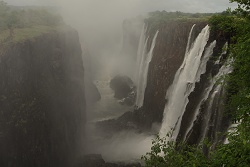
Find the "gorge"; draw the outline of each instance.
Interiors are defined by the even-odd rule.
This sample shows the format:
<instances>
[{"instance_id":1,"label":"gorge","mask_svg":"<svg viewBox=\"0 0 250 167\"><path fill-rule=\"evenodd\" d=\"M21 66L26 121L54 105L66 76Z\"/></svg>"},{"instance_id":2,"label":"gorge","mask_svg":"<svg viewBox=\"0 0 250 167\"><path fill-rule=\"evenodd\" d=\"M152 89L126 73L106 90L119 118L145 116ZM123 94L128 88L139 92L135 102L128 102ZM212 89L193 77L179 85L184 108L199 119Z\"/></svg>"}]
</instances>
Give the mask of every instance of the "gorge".
<instances>
[{"instance_id":1,"label":"gorge","mask_svg":"<svg viewBox=\"0 0 250 167\"><path fill-rule=\"evenodd\" d=\"M230 54L230 48L233 41L232 35L219 29L214 29L208 19L212 14L202 14L198 18L189 13L158 11L152 12L149 16L123 20L122 38L118 38L115 33L111 37L108 35L93 46L88 46L83 34L79 33L73 28L63 23L55 26L41 25L22 28L15 28L13 34L7 29L0 32L0 166L13 167L51 166L74 167L120 167L145 166L141 156L150 151L153 140L158 133L160 137L166 137L166 142L172 141L177 144L175 149L179 150L178 143L184 143L196 147L201 146L203 155L207 155L220 144L224 143L227 138L226 134L232 122L232 115L227 107L231 91L228 87L229 83L227 78L233 71L234 60ZM206 146L205 141L211 145Z\"/></svg>"},{"instance_id":2,"label":"gorge","mask_svg":"<svg viewBox=\"0 0 250 167\"><path fill-rule=\"evenodd\" d=\"M154 22L145 22L141 24L141 33L139 38L138 51L133 53L137 61L135 69L136 69L133 81L137 87L137 95L134 109L128 108L129 112L125 112L122 116L106 120L98 121L96 128L101 130L107 140L103 139L100 145L95 143L91 148L93 152L95 145L98 145L96 151L102 154L105 160L112 161L130 161L133 159L139 159L143 152L150 150L151 141L154 137L154 135L159 133L164 136L173 130L173 133L169 140L174 140L178 142L184 141L190 144L197 144L201 143L206 139L213 144L213 148L219 143L223 143L225 139L225 134L230 124L230 116L225 110L226 96L225 84L223 78L232 71L228 58L228 45L230 38L215 31L211 31L207 21L198 21L192 20L167 20L156 26Z\"/></svg>"}]
</instances>

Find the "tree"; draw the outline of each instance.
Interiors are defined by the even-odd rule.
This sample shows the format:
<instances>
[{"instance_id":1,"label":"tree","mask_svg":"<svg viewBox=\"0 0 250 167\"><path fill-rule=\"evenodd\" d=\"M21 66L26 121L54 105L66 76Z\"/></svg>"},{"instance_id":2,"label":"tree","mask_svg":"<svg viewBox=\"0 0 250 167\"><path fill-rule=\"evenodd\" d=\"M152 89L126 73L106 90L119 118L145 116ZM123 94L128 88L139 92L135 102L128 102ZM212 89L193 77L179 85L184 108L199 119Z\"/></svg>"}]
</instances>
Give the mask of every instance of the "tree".
<instances>
[{"instance_id":1,"label":"tree","mask_svg":"<svg viewBox=\"0 0 250 167\"><path fill-rule=\"evenodd\" d=\"M248 17L249 19L250 15L250 0L230 0L231 3L234 2L238 3L238 8L236 10L237 13L245 17Z\"/></svg>"},{"instance_id":2,"label":"tree","mask_svg":"<svg viewBox=\"0 0 250 167\"><path fill-rule=\"evenodd\" d=\"M190 146L184 143L177 143L172 140L168 140L172 133L168 133L166 137L160 138L158 135L152 142L151 152L146 153L146 155L141 157L145 162L145 166L148 167L203 167L208 166L208 160L202 152L202 150L200 146L196 147L197 146Z\"/></svg>"}]
</instances>

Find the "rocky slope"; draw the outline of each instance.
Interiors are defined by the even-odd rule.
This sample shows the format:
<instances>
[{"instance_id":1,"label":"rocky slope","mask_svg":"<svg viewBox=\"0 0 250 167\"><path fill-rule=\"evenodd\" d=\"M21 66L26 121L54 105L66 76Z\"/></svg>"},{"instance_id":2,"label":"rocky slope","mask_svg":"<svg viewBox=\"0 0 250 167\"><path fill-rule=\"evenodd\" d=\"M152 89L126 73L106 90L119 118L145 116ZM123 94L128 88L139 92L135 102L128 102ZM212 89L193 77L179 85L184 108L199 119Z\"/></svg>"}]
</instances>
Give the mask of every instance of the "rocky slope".
<instances>
[{"instance_id":1,"label":"rocky slope","mask_svg":"<svg viewBox=\"0 0 250 167\"><path fill-rule=\"evenodd\" d=\"M85 114L84 72L80 45L77 32L69 27L64 27L56 30L41 34L35 37L26 39L20 42L16 41L11 41L0 48L1 52L0 59L0 138L0 166L18 167L49 166L53 167L55 166L68 167L72 166L81 153L84 130Z\"/></svg>"}]
</instances>

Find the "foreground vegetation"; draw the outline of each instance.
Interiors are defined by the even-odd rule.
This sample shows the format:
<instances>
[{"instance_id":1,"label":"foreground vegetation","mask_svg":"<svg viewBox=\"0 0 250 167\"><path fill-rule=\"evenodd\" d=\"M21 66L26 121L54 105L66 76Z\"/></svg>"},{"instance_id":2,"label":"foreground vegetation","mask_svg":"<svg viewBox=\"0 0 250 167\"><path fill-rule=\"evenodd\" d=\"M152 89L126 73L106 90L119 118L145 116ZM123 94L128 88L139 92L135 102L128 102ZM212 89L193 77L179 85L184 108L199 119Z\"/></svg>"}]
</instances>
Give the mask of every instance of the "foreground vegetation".
<instances>
[{"instance_id":1,"label":"foreground vegetation","mask_svg":"<svg viewBox=\"0 0 250 167\"><path fill-rule=\"evenodd\" d=\"M224 166L233 167L237 166L242 167L246 167L250 166L250 63L250 0L231 0L231 2L238 2L238 8L233 11L229 9L221 14L214 15L209 20L212 31L219 31L225 35L230 36L231 42L230 50L232 58L234 59L233 66L234 70L228 78L229 87L228 88L229 97L228 104L228 111L232 115L233 121L232 123L237 123L238 125L233 131L228 134L229 143L225 144L220 144L213 150L211 150L209 154L205 156L202 151L202 146L191 146L181 143L176 143L173 141L168 141L164 138L157 137L152 143L153 145L150 152L142 157L145 161L147 167L167 167L165 166L174 167L205 167L203 166L215 167ZM209 142L204 145L209 148Z\"/></svg>"}]
</instances>

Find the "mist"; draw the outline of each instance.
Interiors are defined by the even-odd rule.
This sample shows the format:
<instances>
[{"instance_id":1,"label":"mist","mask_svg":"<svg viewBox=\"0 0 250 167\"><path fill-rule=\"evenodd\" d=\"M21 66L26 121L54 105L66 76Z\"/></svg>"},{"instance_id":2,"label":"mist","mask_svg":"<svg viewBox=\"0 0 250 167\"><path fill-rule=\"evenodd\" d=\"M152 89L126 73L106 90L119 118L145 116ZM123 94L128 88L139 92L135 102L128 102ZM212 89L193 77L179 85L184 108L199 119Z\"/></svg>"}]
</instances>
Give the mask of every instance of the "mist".
<instances>
[{"instance_id":1,"label":"mist","mask_svg":"<svg viewBox=\"0 0 250 167\"><path fill-rule=\"evenodd\" d=\"M87 48L88 52L85 56L85 68L90 78L95 82L97 87L101 93L102 99L94 105L90 104L88 108L89 122L111 118L114 118L121 115L127 111L133 110L127 106L119 107L113 98L113 92L109 88L109 82L116 74L123 74L133 78L133 74L135 65L135 60L131 55L122 53L122 49L124 40L123 33L123 23L125 19L140 18L142 23L148 12L159 10L190 12L196 13L197 12L221 12L228 6L234 4L229 4L227 0L220 1L220 2L208 0L183 0L172 1L168 0L156 0L158 1L147 0L83 0L85 1L77 0L68 1L64 0L57 0L55 4L59 6L62 15L66 23L76 28L79 34L82 48ZM88 149L87 153L101 154L105 161L113 162L116 161L138 161L143 154L150 151L151 143L154 136L142 133L139 134L133 131L120 132L109 138L104 139L91 128L87 130L87 141ZM143 25L138 24L135 31L139 35ZM125 49L132 50L132 46Z\"/></svg>"},{"instance_id":2,"label":"mist","mask_svg":"<svg viewBox=\"0 0 250 167\"><path fill-rule=\"evenodd\" d=\"M156 1L148 0L70 0L45 0L41 1L37 0L6 0L7 3L13 5L22 5L20 6L28 5L51 6L57 6L66 23L77 29L83 47L88 49L88 52L91 56L90 61L92 61L91 66L95 66L92 70L95 76L96 74L95 67L98 66L104 66L105 70L112 71L117 70L123 73L128 70L120 65L127 66L134 61L128 60L118 60L123 62L117 66L117 61L113 62L110 61L106 62L106 59L110 59L114 60L120 53L122 45L122 24L125 18L134 18L140 16L145 18L148 12L157 11L157 10L190 12L193 13L199 12L203 13L216 12L220 12L226 9L226 7L235 7L235 4L231 4L226 0L217 1L215 0L174 0L154 0ZM94 61L91 59L97 56ZM101 76L105 74L97 74Z\"/></svg>"},{"instance_id":3,"label":"mist","mask_svg":"<svg viewBox=\"0 0 250 167\"><path fill-rule=\"evenodd\" d=\"M114 90L111 89L110 82L116 75L122 75L127 76L135 82L134 76L136 72L136 58L139 41L145 18L147 18L149 12L158 11L162 11L173 12L177 11L193 13L206 13L221 12L225 10L228 6L234 8L236 4L231 4L226 0L220 0L218 3L217 0L70 0L17 0L5 0L9 5L26 6L54 6L63 18L64 22L78 32L79 41L81 46L82 52L79 57L83 59L84 72L80 76L72 77L72 79L80 83L81 76L84 76L84 83L85 89L83 92L84 96L79 103L84 104L84 113L86 108L86 113L87 117L84 126L85 130L81 133L85 135L83 140L84 144L83 149L84 154L101 154L104 160L108 162L136 162L140 161L141 156L150 151L154 135L158 133L161 127L160 123L153 123L152 127L143 132L144 127L140 129L139 124L129 122L129 117L125 127L120 127L113 131L102 131L97 125L108 120L116 120L125 114L138 108L134 104L130 105L121 105L114 96ZM127 36L128 32L137 40L129 40ZM149 99L160 92L154 92L155 94L150 94ZM161 68L158 63L154 68ZM150 108L153 113L155 109ZM98 95L101 97L93 97ZM61 127L60 123L57 127Z\"/></svg>"},{"instance_id":4,"label":"mist","mask_svg":"<svg viewBox=\"0 0 250 167\"><path fill-rule=\"evenodd\" d=\"M109 138L104 140L99 135L93 128L93 122L118 117L128 111L132 111L133 107L124 106L120 106L113 97L113 92L109 87L109 82L115 75L120 74L126 75L133 79L135 68L135 57L128 54L132 52L134 46L128 46L125 54L122 50L124 44L123 27L124 20L129 19L137 19L138 23L135 28L136 35L140 35L143 23L143 19L147 17L147 13L153 11L157 10L190 12L194 13L201 12L220 12L224 10L229 6L234 8L235 4L229 4L228 0L220 0L220 3L216 0L69 0L55 0L51 1L47 0L42 1L36 0L7 0L8 3L14 5L30 5L57 6L65 22L77 30L79 35L83 54L85 73L86 77L97 86L101 94L101 100L94 104L88 102L88 94L91 94L92 92L87 93L87 110L88 120L87 138L86 140L88 147L87 153L102 154L105 161L124 161L139 160L141 156L150 150L152 140L154 136L151 134L138 133L131 131L120 132ZM152 133L157 133L159 126L157 130L153 130Z\"/></svg>"}]
</instances>

